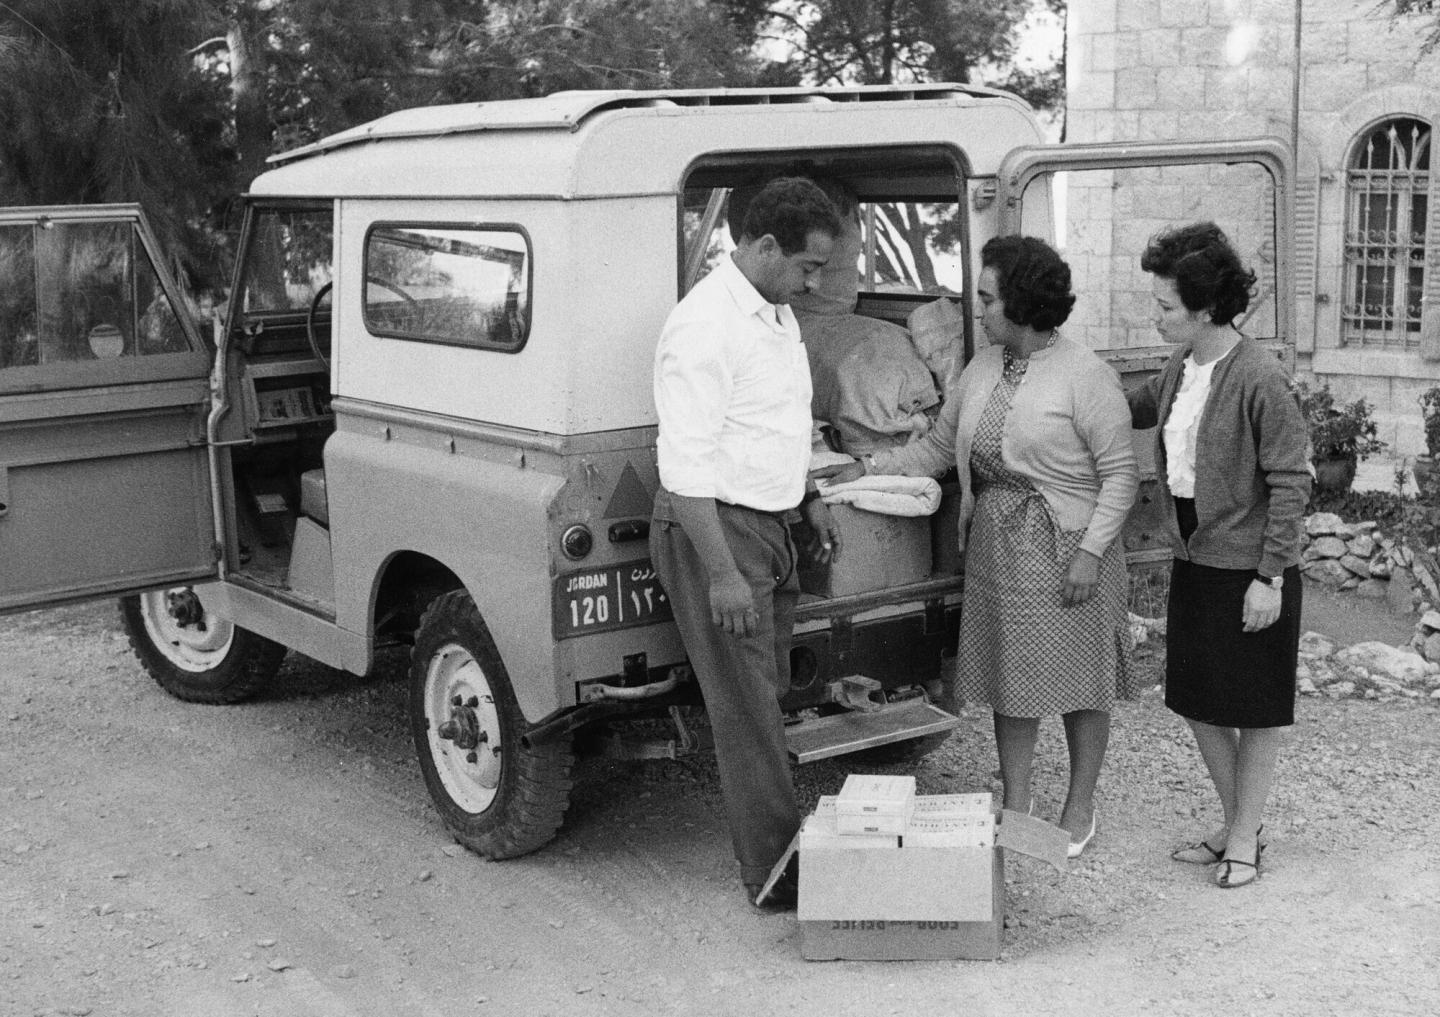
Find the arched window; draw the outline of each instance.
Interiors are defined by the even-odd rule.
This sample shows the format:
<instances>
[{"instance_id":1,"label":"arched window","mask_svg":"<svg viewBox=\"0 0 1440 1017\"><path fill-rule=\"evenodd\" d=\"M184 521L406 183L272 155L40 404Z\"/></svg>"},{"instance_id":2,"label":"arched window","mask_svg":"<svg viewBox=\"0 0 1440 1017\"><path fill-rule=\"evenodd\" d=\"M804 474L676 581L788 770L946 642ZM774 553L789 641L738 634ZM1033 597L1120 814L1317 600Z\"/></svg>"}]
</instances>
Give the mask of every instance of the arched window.
<instances>
[{"instance_id":1,"label":"arched window","mask_svg":"<svg viewBox=\"0 0 1440 1017\"><path fill-rule=\"evenodd\" d=\"M1417 118L1394 118L1371 128L1355 147L1348 167L1345 245L1345 280L1341 338L1346 345L1416 350L1420 346L1428 213L1431 126Z\"/></svg>"}]
</instances>

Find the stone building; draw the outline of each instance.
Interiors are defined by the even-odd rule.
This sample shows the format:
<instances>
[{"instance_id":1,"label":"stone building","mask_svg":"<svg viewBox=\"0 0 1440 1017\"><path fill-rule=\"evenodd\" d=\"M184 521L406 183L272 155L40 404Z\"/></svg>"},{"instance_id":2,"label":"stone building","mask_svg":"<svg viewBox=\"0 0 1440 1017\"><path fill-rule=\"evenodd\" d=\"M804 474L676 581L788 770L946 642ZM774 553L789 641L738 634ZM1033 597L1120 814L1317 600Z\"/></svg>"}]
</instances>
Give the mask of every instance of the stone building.
<instances>
[{"instance_id":1,"label":"stone building","mask_svg":"<svg viewBox=\"0 0 1440 1017\"><path fill-rule=\"evenodd\" d=\"M1361 395L1377 405L1383 436L1405 454L1423 451L1417 393L1440 382L1440 193L1431 165L1432 126L1440 115L1440 53L1421 54L1428 19L1391 19L1377 0L1069 0L1066 142L1177 140L1275 135L1295 144L1297 176L1294 186L1297 372L1313 375L1347 400ZM1245 330L1265 334L1265 298L1272 286L1261 175L1238 168L1194 171L1182 181L1160 171L1122 188L1103 178L1069 190L1065 244L1083 286L1088 273L1103 273L1113 282L1108 306L1089 308L1082 327L1095 347L1154 345L1147 304L1148 282L1137 278L1134 253L1143 233L1192 218L1214 217L1234 236L1260 276L1261 309ZM1130 204L1110 236L1098 225L1121 192Z\"/></svg>"}]
</instances>

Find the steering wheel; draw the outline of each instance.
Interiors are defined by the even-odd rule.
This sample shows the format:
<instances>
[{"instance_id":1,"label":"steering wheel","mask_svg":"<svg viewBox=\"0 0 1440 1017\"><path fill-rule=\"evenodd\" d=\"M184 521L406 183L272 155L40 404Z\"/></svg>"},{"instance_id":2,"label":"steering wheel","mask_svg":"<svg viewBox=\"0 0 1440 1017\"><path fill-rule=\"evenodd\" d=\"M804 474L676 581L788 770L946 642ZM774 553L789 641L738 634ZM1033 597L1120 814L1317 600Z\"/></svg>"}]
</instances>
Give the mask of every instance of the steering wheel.
<instances>
[{"instance_id":1,"label":"steering wheel","mask_svg":"<svg viewBox=\"0 0 1440 1017\"><path fill-rule=\"evenodd\" d=\"M306 322L306 333L311 349L315 356L322 364L326 373L330 374L331 366L330 361L321 349L315 329L315 320L320 302L333 290L333 281L327 281L316 292L309 305Z\"/></svg>"},{"instance_id":2,"label":"steering wheel","mask_svg":"<svg viewBox=\"0 0 1440 1017\"><path fill-rule=\"evenodd\" d=\"M413 320L417 326L422 325L425 317L425 310L418 300L404 289L395 284L374 276L368 276L364 279L367 285L374 285L394 294L406 305L407 313L413 316Z\"/></svg>"}]
</instances>

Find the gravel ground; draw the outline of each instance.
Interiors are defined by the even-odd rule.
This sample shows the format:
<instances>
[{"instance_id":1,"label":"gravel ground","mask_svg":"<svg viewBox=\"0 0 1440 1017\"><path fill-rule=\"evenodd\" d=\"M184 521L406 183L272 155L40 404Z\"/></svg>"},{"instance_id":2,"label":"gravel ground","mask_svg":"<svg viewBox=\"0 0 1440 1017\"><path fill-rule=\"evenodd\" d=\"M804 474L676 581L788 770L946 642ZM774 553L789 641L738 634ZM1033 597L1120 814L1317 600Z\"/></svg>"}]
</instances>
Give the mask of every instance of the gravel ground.
<instances>
[{"instance_id":1,"label":"gravel ground","mask_svg":"<svg viewBox=\"0 0 1440 1017\"><path fill-rule=\"evenodd\" d=\"M1070 1014L1432 1015L1440 1004L1440 870L1436 861L1440 710L1433 702L1304 699L1280 760L1262 879L1240 892L1209 886L1204 869L1170 862L1169 849L1202 833L1216 814L1203 768L1182 724L1163 709L1158 688L1116 710L1094 848L1065 874L1017 855L1006 862L1008 913L1003 960L995 963L804 963L793 914L757 913L739 896L710 760L584 764L566 827L551 846L525 859L493 864L462 852L446 837L425 797L404 724L405 685L398 662L360 680L291 657L276 691L244 707L202 708L170 700L133 663L107 604L0 618L0 1014L150 1017L456 1017L473 1015ZM915 769L922 793L998 789L988 713L967 708L956 735ZM1036 779L1043 810L1053 818L1064 793L1064 744L1059 722L1043 724ZM806 802L837 790L851 764L827 761L797 771Z\"/></svg>"}]
</instances>

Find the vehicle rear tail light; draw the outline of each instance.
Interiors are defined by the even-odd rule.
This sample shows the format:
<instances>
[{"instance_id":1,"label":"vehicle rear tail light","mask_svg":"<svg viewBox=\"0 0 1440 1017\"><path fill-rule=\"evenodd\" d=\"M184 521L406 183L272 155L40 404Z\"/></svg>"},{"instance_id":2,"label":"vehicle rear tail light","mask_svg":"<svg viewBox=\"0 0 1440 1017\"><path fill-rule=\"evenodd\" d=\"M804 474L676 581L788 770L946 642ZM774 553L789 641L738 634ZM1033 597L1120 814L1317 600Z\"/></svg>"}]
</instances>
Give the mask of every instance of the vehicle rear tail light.
<instances>
[{"instance_id":1,"label":"vehicle rear tail light","mask_svg":"<svg viewBox=\"0 0 1440 1017\"><path fill-rule=\"evenodd\" d=\"M575 524L565 530L561 539L561 549L566 556L573 560L580 560L587 556L593 548L593 537L590 531L585 525Z\"/></svg>"}]
</instances>

